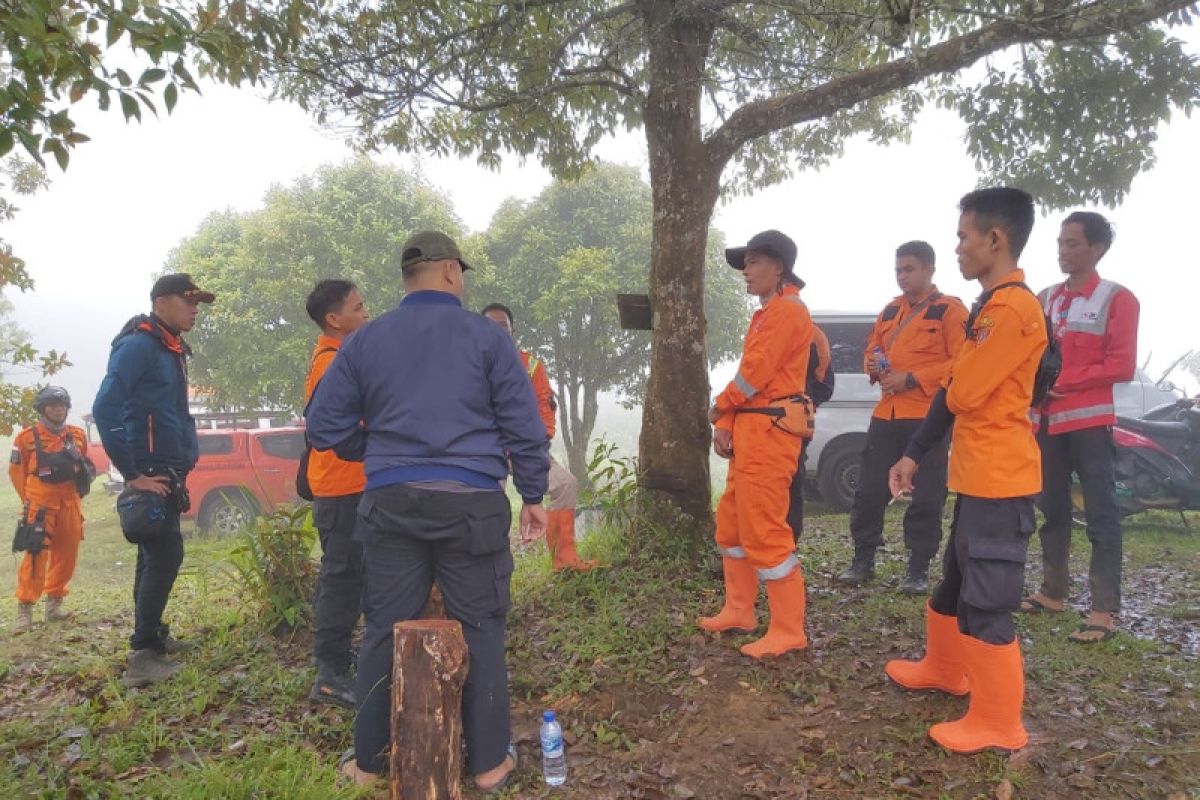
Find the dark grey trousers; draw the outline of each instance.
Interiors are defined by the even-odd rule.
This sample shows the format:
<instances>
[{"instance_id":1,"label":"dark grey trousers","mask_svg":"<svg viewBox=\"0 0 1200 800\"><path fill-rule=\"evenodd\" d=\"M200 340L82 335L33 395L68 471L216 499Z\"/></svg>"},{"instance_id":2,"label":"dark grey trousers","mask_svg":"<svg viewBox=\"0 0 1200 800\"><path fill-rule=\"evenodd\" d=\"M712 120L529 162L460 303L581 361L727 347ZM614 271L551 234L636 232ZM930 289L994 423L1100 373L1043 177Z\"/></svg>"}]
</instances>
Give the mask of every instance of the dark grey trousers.
<instances>
[{"instance_id":1,"label":"dark grey trousers","mask_svg":"<svg viewBox=\"0 0 1200 800\"><path fill-rule=\"evenodd\" d=\"M390 744L390 709L394 622L415 619L424 607L435 580L441 589L448 617L460 621L469 650L469 670L464 689L462 716L470 772L478 774L498 766L505 758L510 738L510 706L505 659L505 635L513 561L509 546L511 510L503 492L454 493L416 489L400 485L366 491L360 505L360 523L355 536L364 543L366 630L359 654L357 688L359 704L354 737L357 763L362 770L377 773L384 769Z\"/></svg>"}]
</instances>

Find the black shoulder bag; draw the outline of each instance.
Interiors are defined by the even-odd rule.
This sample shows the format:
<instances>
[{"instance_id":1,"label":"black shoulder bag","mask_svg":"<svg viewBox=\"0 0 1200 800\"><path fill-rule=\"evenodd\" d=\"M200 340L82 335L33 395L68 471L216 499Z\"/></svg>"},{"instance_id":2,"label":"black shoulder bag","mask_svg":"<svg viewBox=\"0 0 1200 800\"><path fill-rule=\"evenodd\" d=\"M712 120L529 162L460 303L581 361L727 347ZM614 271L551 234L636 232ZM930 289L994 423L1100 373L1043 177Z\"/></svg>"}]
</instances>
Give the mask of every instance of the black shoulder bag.
<instances>
[{"instance_id":1,"label":"black shoulder bag","mask_svg":"<svg viewBox=\"0 0 1200 800\"><path fill-rule=\"evenodd\" d=\"M1053 334L1052 324L1042 309L1047 335L1047 345L1040 359L1035 377L1032 402L1031 407L1041 406L1046 400L1050 391L1056 383L1062 367L1061 349ZM983 293L976 301L972 308L966 324L968 338L973 336L976 321L983 308L997 290L1012 287L1019 287L1037 297L1031 288L1023 282L1012 282L999 285ZM1039 299L1039 309L1043 308Z\"/></svg>"},{"instance_id":2,"label":"black shoulder bag","mask_svg":"<svg viewBox=\"0 0 1200 800\"><path fill-rule=\"evenodd\" d=\"M308 477L308 470L312 448L305 429L304 439L305 447L298 464L295 482L296 492L301 499L312 502L314 497ZM306 419L311 401L315 396L320 380L314 385L312 394L304 409L302 416ZM313 355L313 363L319 355L329 352L335 352L334 348L323 348Z\"/></svg>"}]
</instances>

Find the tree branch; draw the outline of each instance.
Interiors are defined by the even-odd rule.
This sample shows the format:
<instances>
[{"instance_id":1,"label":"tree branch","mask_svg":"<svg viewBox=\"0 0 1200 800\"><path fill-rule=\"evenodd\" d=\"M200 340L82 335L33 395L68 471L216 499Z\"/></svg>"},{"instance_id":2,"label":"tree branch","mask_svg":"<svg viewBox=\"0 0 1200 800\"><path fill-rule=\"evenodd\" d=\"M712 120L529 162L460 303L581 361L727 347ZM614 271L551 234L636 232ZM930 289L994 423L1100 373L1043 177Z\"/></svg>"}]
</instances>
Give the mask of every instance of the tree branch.
<instances>
[{"instance_id":1,"label":"tree branch","mask_svg":"<svg viewBox=\"0 0 1200 800\"><path fill-rule=\"evenodd\" d=\"M819 87L751 102L736 111L708 137L706 142L712 163L724 165L749 141L789 127L823 118L931 77L964 69L984 57L1014 45L1039 41L1071 41L1106 35L1150 22L1194 4L1194 0L1147 0L1138 8L1095 13L1087 17L1063 15L1053 11L1021 21L999 21L897 60L829 81Z\"/></svg>"}]
</instances>

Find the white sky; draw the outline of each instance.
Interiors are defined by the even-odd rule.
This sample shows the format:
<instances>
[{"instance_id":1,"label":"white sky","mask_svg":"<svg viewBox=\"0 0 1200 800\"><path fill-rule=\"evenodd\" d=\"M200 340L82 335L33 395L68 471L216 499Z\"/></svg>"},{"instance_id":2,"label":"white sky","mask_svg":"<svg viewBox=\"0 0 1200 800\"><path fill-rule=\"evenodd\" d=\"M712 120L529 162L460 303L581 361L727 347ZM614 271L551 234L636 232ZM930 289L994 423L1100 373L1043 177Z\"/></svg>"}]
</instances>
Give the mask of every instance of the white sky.
<instances>
[{"instance_id":1,"label":"white sky","mask_svg":"<svg viewBox=\"0 0 1200 800\"><path fill-rule=\"evenodd\" d=\"M173 117L125 126L119 114L80 107L75 120L93 141L76 149L67 173L52 172L52 187L34 197L20 198L19 216L5 227L4 236L25 259L38 286L31 294L10 293L17 321L31 333L36 347L65 349L75 365L58 379L74 395L76 415L87 411L102 376L111 339L128 316L147 310L151 277L177 242L194 232L208 212L228 207L246 211L258 207L265 190L352 155L334 135L319 131L299 108L269 101L253 90L208 86L203 96L184 94ZM940 289L968 300L978 294L959 277L953 254L957 198L976 185L977 173L963 151L960 125L951 115L929 113L915 123L911 144L881 148L856 139L836 165L746 197L735 198L719 208L716 223L730 242L742 242L758 230L776 226L800 244L799 273L808 281L805 298L813 309L875 312L896 292L892 276L894 247L907 239L927 239L938 250ZM1134 290L1143 305L1139 353L1155 373L1186 349L1200 347L1200 275L1188 231L1196 224L1195 199L1200 180L1200 120L1178 117L1160 131L1157 167L1137 178L1123 207L1106 211L1118 226L1117 241L1100 271ZM431 182L445 190L470 230L485 229L495 208L507 196L533 197L550 181L538 165L510 162L497 174L466 161L424 159L419 163ZM1036 289L1058 279L1055 243L1060 213L1039 219L1022 262ZM604 144L602 157L645 168L644 140L628 136ZM411 165L414 159L385 154L384 160Z\"/></svg>"}]
</instances>

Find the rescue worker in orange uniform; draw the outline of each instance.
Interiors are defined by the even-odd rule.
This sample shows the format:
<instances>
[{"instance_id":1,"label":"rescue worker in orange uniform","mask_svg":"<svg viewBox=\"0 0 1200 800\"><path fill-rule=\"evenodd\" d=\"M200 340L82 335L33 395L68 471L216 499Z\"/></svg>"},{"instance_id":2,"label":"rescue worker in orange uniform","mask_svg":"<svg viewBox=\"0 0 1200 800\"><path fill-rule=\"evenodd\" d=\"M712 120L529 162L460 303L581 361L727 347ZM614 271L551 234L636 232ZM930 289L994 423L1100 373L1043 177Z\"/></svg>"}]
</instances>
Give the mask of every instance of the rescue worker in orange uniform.
<instances>
[{"instance_id":1,"label":"rescue worker in orange uniform","mask_svg":"<svg viewBox=\"0 0 1200 800\"><path fill-rule=\"evenodd\" d=\"M552 570L557 571L565 570L588 571L598 566L594 561L581 559L576 551L575 532L576 507L578 495L578 480L551 455L550 459L549 484L546 504L548 521L546 531L547 546L552 558ZM557 405L545 365L529 351L518 350L520 358L532 383L538 403L539 414L548 433L547 446L555 435ZM502 303L491 303L480 312L501 327L515 340L513 313Z\"/></svg>"},{"instance_id":2,"label":"rescue worker in orange uniform","mask_svg":"<svg viewBox=\"0 0 1200 800\"><path fill-rule=\"evenodd\" d=\"M1041 305L1026 285L1017 261L1034 225L1034 202L1027 193L1010 187L974 191L961 199L957 254L963 277L979 281L984 291L969 315L966 341L954 362L946 388L938 392L924 421L888 477L893 497L912 489L919 461L939 443L953 424L948 487L958 495L944 561L944 575L926 606L926 655L919 661L892 660L885 666L888 677L907 689L935 689L957 695L970 694L968 713L960 720L933 725L928 734L935 742L956 753L972 753L991 748L1016 751L1029 740L1021 720L1024 695L1023 660L1011 618L1021 599L1025 558L1034 523L1033 497L1042 489L1040 454L1028 416L1048 332Z\"/></svg>"},{"instance_id":3,"label":"rescue worker in orange uniform","mask_svg":"<svg viewBox=\"0 0 1200 800\"><path fill-rule=\"evenodd\" d=\"M808 377L806 381L807 393L812 401L815 413L821 405L832 397L835 387L835 374L832 363L832 351L827 337L819 327L813 325L813 341L810 349ZM807 436L803 437L797 469L790 488L790 502L787 518L794 540L797 544L803 530L804 506L804 488L806 481L806 467L807 449L812 440L813 431L811 429Z\"/></svg>"},{"instance_id":4,"label":"rescue worker in orange uniform","mask_svg":"<svg viewBox=\"0 0 1200 800\"><path fill-rule=\"evenodd\" d=\"M18 610L14 633L28 632L32 627L33 605L46 594L45 620L49 622L68 620L74 615L61 609L76 566L79 547L83 537L82 495L86 494L95 472L86 459L87 441L83 429L65 423L72 402L66 390L56 386L48 386L39 391L35 399L35 408L40 418L34 425L20 432L14 440L10 461L9 477L23 505L25 524L40 524L46 535L46 549L36 554L27 551L19 568L16 594Z\"/></svg>"},{"instance_id":5,"label":"rescue worker in orange uniform","mask_svg":"<svg viewBox=\"0 0 1200 800\"><path fill-rule=\"evenodd\" d=\"M357 523L358 505L367 482L362 462L343 461L332 451L310 451L307 476L313 496L312 515L323 549L315 599L313 653L317 668L317 676L309 695L310 700L351 708L355 706L354 680L350 673L352 633L362 612L363 574L363 545L353 538ZM305 398L307 403L346 338L370 320L365 304L356 286L346 280L328 279L319 282L307 298L306 311L321 329L312 354L306 381Z\"/></svg>"},{"instance_id":6,"label":"rescue worker in orange uniform","mask_svg":"<svg viewBox=\"0 0 1200 800\"><path fill-rule=\"evenodd\" d=\"M788 519L790 486L797 467L804 436L811 430L812 404L805 392L813 334L813 320L798 294L804 283L793 273L797 252L796 244L780 231L770 230L754 235L745 247L726 249L727 263L744 272L748 292L760 298L761 308L754 313L745 340L743 355L735 378L717 397L708 417L715 426L713 444L717 455L730 459L727 485L717 509L716 542L722 553L725 593L724 606L716 616L702 618L697 622L705 631L751 631L757 627L755 607L759 579L766 582L770 622L765 636L739 649L745 655L758 659L808 647L805 631L805 585Z\"/></svg>"},{"instance_id":7,"label":"rescue worker in orange uniform","mask_svg":"<svg viewBox=\"0 0 1200 800\"><path fill-rule=\"evenodd\" d=\"M934 284L935 254L932 247L924 241L909 241L895 250L895 277L902 294L889 303L879 315L866 343L864 372L883 390L872 416L861 461L860 477L850 516L850 529L854 547L853 563L836 578L842 585L859 586L873 578L876 550L883 545L884 515L890 499L887 484L888 469L899 459L928 410L933 397L942 384L963 341L967 310L958 298L943 295ZM946 497L947 437L926 455L903 521L904 538L908 556L907 570L899 591L908 594L924 594L928 591L927 566L937 553L942 537L942 519Z\"/></svg>"}]
</instances>

